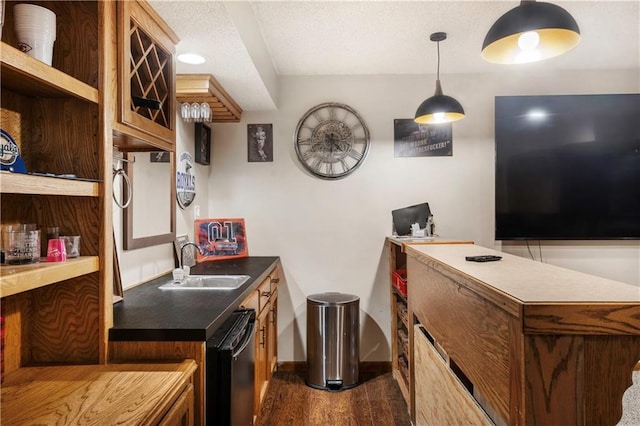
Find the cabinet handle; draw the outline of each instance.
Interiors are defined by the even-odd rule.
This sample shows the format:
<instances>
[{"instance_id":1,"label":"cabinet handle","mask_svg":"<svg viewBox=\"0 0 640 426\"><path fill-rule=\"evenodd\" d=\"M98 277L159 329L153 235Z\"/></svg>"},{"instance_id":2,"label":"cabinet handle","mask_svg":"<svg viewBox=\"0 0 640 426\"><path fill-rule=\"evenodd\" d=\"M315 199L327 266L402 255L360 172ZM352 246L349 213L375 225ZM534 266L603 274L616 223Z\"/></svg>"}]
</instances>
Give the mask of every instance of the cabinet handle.
<instances>
[{"instance_id":1,"label":"cabinet handle","mask_svg":"<svg viewBox=\"0 0 640 426\"><path fill-rule=\"evenodd\" d=\"M266 326L264 326L260 329L261 335L261 340L260 344L264 349L266 342Z\"/></svg>"},{"instance_id":2,"label":"cabinet handle","mask_svg":"<svg viewBox=\"0 0 640 426\"><path fill-rule=\"evenodd\" d=\"M272 278L271 277L270 282L274 284L278 284L280 280L279 278Z\"/></svg>"},{"instance_id":3,"label":"cabinet handle","mask_svg":"<svg viewBox=\"0 0 640 426\"><path fill-rule=\"evenodd\" d=\"M276 318L277 312L276 314L276 309L277 308L273 307L270 309L271 315L271 322L272 324L276 324Z\"/></svg>"},{"instance_id":4,"label":"cabinet handle","mask_svg":"<svg viewBox=\"0 0 640 426\"><path fill-rule=\"evenodd\" d=\"M161 109L162 103L158 100L153 99L149 98L145 98L134 96L132 96L132 100L135 107L140 107L147 108L155 110L157 110Z\"/></svg>"},{"instance_id":5,"label":"cabinet handle","mask_svg":"<svg viewBox=\"0 0 640 426\"><path fill-rule=\"evenodd\" d=\"M262 297L269 297L271 296L271 292L269 291L263 291L262 293Z\"/></svg>"}]
</instances>

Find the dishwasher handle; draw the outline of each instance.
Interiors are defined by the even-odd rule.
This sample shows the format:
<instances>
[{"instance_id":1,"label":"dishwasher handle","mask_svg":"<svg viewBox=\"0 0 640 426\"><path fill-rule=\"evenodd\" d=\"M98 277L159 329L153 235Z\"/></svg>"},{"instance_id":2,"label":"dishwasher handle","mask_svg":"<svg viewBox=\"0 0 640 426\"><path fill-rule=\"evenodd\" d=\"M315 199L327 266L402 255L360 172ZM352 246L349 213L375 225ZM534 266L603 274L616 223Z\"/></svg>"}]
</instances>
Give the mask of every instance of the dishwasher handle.
<instances>
[{"instance_id":1,"label":"dishwasher handle","mask_svg":"<svg viewBox=\"0 0 640 426\"><path fill-rule=\"evenodd\" d=\"M232 355L234 359L245 349L250 342L255 332L256 325L256 321L249 321L246 328L244 330L244 335L242 339L239 343L237 348Z\"/></svg>"}]
</instances>

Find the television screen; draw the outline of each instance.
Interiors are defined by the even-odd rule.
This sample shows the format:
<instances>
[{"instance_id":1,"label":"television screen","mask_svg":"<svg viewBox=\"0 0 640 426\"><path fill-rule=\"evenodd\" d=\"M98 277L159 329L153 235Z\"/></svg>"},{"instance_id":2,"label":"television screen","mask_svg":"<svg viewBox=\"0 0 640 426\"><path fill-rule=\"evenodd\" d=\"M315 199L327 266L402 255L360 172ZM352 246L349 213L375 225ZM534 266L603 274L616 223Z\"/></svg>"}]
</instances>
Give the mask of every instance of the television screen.
<instances>
[{"instance_id":1,"label":"television screen","mask_svg":"<svg viewBox=\"0 0 640 426\"><path fill-rule=\"evenodd\" d=\"M495 132L496 166L495 188L496 240L539 239L640 239L640 94L613 94L607 95L501 96L495 98Z\"/></svg>"}]
</instances>

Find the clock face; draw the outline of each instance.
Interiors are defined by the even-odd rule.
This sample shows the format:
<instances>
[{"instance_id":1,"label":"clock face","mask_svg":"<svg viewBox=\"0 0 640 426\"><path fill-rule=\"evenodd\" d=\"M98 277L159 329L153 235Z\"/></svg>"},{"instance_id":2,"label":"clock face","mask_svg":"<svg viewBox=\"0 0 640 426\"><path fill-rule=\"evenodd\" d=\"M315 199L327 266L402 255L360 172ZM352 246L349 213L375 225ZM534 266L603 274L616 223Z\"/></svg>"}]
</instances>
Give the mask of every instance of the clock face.
<instances>
[{"instance_id":1,"label":"clock face","mask_svg":"<svg viewBox=\"0 0 640 426\"><path fill-rule=\"evenodd\" d=\"M316 106L309 110L300 120L295 130L294 139L296 154L301 163L311 174L324 179L340 179L354 171L365 160L369 147L369 131L359 114L349 106L337 103L325 103Z\"/></svg>"}]
</instances>

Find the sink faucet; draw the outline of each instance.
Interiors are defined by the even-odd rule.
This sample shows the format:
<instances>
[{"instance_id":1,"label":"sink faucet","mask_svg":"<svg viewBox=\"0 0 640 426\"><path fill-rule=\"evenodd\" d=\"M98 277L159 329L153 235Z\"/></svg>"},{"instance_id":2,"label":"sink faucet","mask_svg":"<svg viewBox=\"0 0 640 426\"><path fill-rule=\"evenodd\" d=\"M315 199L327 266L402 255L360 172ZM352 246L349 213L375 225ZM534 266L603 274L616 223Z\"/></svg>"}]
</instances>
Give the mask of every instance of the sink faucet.
<instances>
[{"instance_id":1,"label":"sink faucet","mask_svg":"<svg viewBox=\"0 0 640 426\"><path fill-rule=\"evenodd\" d=\"M184 264L183 260L184 252L185 247L190 246L194 246L202 256L203 253L201 249L196 243L192 242L188 242L183 245L182 246L180 250L180 263L179 267L184 269Z\"/></svg>"}]
</instances>

